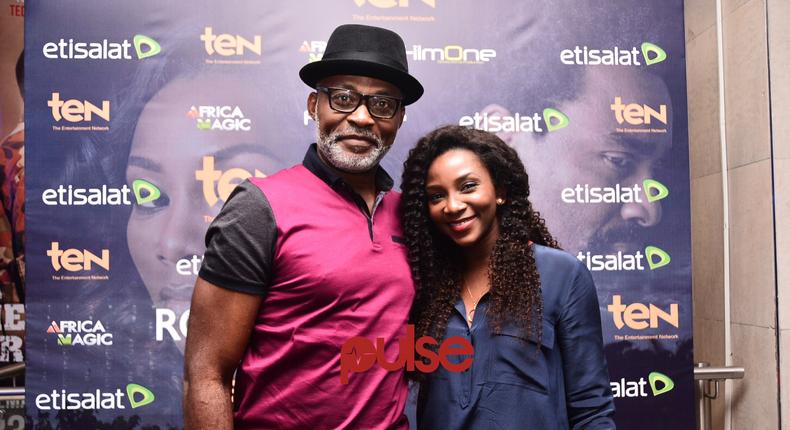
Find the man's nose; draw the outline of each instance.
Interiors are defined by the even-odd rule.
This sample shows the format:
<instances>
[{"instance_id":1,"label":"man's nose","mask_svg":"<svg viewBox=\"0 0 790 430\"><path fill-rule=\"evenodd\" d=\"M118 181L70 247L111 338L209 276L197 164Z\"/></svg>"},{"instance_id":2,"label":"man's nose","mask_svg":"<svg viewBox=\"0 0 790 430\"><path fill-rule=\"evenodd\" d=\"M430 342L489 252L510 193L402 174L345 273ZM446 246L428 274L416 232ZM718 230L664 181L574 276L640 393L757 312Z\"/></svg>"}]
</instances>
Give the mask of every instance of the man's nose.
<instances>
[{"instance_id":1,"label":"man's nose","mask_svg":"<svg viewBox=\"0 0 790 430\"><path fill-rule=\"evenodd\" d=\"M352 123L358 127L363 128L372 126L375 122L375 120L370 114L367 108L366 103L361 103L356 110L347 115L347 120Z\"/></svg>"},{"instance_id":2,"label":"man's nose","mask_svg":"<svg viewBox=\"0 0 790 430\"><path fill-rule=\"evenodd\" d=\"M624 220L635 223L642 227L651 227L656 225L660 222L662 214L662 207L660 201L652 202L648 202L646 192L643 188L638 195L638 202L636 198L631 202L622 204L621 211L621 215Z\"/></svg>"}]
</instances>

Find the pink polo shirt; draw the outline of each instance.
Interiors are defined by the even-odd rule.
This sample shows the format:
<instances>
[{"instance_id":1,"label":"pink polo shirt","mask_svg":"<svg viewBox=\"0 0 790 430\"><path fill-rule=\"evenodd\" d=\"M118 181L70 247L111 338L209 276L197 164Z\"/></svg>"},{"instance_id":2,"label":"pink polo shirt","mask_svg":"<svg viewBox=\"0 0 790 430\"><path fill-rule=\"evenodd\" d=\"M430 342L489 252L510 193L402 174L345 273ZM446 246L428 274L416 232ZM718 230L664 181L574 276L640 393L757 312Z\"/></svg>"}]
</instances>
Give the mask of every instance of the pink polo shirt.
<instances>
[{"instance_id":1,"label":"pink polo shirt","mask_svg":"<svg viewBox=\"0 0 790 430\"><path fill-rule=\"evenodd\" d=\"M391 362L398 354L397 338L404 334L414 290L398 219L399 194L392 192L382 193L371 217L345 192L341 192L301 164L263 179L249 179L270 207L276 226L276 238L271 257L268 284L249 344L236 374L235 397L235 428L241 429L282 428L315 429L353 428L366 429L405 429L409 426L403 413L407 395L407 385L402 371L387 372L377 364L364 373L351 373L347 386L340 383L340 351L343 344L354 336L385 339L386 355Z\"/></svg>"}]
</instances>

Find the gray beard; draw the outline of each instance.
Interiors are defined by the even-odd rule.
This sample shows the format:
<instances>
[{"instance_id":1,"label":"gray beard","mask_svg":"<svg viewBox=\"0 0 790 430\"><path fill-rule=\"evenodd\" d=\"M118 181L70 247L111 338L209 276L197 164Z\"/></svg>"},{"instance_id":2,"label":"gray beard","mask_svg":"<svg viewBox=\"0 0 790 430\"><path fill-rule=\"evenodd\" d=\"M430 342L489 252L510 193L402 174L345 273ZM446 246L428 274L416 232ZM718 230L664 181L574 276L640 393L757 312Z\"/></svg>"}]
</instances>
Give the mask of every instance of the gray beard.
<instances>
[{"instance_id":1,"label":"gray beard","mask_svg":"<svg viewBox=\"0 0 790 430\"><path fill-rule=\"evenodd\" d=\"M341 132L336 130L327 135L322 133L320 123L316 117L316 138L318 151L327 162L338 170L349 173L362 173L367 172L377 167L380 161L386 154L391 147L384 145L380 137L371 132L370 130L358 128L352 126L346 130ZM367 137L375 142L370 151L365 154L355 154L345 151L338 142L344 135L353 134Z\"/></svg>"}]
</instances>

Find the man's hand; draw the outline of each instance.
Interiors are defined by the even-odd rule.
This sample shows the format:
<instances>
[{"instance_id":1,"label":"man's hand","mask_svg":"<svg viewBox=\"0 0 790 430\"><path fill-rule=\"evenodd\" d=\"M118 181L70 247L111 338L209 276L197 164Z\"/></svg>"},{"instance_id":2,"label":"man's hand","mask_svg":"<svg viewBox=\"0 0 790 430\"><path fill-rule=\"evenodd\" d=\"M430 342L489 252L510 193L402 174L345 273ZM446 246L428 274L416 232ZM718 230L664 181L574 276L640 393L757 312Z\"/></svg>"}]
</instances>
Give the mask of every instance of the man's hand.
<instances>
[{"instance_id":1,"label":"man's hand","mask_svg":"<svg viewBox=\"0 0 790 430\"><path fill-rule=\"evenodd\" d=\"M231 291L214 285L198 277L194 290L191 305L185 353L184 392L184 417L186 429L204 429L229 430L233 428L233 419L231 399L231 384L233 376L247 345L263 297Z\"/></svg>"}]
</instances>

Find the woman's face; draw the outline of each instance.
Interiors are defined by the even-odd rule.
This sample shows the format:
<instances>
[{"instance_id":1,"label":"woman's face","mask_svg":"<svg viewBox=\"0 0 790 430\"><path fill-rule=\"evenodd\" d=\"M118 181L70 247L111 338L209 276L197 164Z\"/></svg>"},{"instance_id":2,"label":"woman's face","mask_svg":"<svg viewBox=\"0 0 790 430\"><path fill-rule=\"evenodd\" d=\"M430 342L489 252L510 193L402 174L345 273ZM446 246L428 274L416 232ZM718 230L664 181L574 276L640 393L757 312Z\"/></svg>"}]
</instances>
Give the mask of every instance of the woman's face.
<instances>
[{"instance_id":1,"label":"woman's face","mask_svg":"<svg viewBox=\"0 0 790 430\"><path fill-rule=\"evenodd\" d=\"M252 175L261 176L271 173L278 167L261 146L263 124L256 123L256 107L250 97L244 95L243 89L217 83L216 77L199 77L195 79L174 81L161 90L146 106L139 119L132 143L126 174L129 185L136 179L144 179L157 187L162 195L155 201L134 207L127 226L127 237L131 256L155 306L172 310L178 317L189 308L193 288L205 248L204 237L208 224L218 212L234 185ZM231 128L243 118L250 119L249 123L241 121L249 131L198 128L198 118L212 116L203 107L216 108L230 106L225 112L235 117L226 123ZM238 106L240 110L233 114L232 109Z\"/></svg>"},{"instance_id":2,"label":"woman's face","mask_svg":"<svg viewBox=\"0 0 790 430\"><path fill-rule=\"evenodd\" d=\"M428 198L429 216L439 230L461 247L467 249L491 249L498 238L499 228L496 213L498 198L504 199L504 195L497 192L495 185L489 172L478 156L472 151L464 149L453 149L437 157L429 167L426 180L426 194Z\"/></svg>"}]
</instances>

